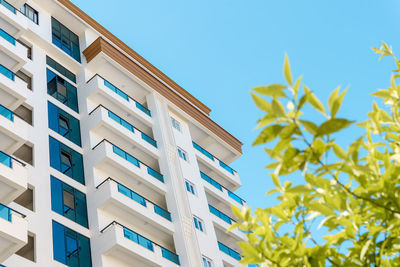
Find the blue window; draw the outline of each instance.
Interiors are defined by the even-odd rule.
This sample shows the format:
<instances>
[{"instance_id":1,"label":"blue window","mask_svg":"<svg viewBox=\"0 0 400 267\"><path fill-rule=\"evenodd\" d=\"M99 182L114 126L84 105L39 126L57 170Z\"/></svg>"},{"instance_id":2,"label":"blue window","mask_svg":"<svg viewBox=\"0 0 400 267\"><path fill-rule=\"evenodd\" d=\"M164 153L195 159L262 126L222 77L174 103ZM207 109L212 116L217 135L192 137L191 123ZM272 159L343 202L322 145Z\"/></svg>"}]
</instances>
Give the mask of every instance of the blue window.
<instances>
[{"instance_id":1,"label":"blue window","mask_svg":"<svg viewBox=\"0 0 400 267\"><path fill-rule=\"evenodd\" d=\"M180 148L178 148L178 153L179 157L186 161L188 161L187 153L183 150Z\"/></svg>"},{"instance_id":2,"label":"blue window","mask_svg":"<svg viewBox=\"0 0 400 267\"><path fill-rule=\"evenodd\" d=\"M79 39L77 35L75 34L62 24L54 18L52 17L52 43L61 49L66 53L72 57L79 62L81 62L80 53L79 43Z\"/></svg>"},{"instance_id":3,"label":"blue window","mask_svg":"<svg viewBox=\"0 0 400 267\"><path fill-rule=\"evenodd\" d=\"M194 185L190 182L186 180L185 179L185 183L187 191L193 194L194 196L195 194L195 192Z\"/></svg>"},{"instance_id":4,"label":"blue window","mask_svg":"<svg viewBox=\"0 0 400 267\"><path fill-rule=\"evenodd\" d=\"M64 79L48 69L47 70L47 93L76 112L79 112L78 106L77 93L77 88L68 82L64 80Z\"/></svg>"},{"instance_id":5,"label":"blue window","mask_svg":"<svg viewBox=\"0 0 400 267\"><path fill-rule=\"evenodd\" d=\"M203 267L212 267L212 261L208 258L204 256L202 257L203 263Z\"/></svg>"},{"instance_id":6,"label":"blue window","mask_svg":"<svg viewBox=\"0 0 400 267\"><path fill-rule=\"evenodd\" d=\"M78 120L66 112L49 102L48 103L48 112L49 128L58 133L77 145L81 146L80 124L79 120Z\"/></svg>"},{"instance_id":7,"label":"blue window","mask_svg":"<svg viewBox=\"0 0 400 267\"><path fill-rule=\"evenodd\" d=\"M58 63L54 60L48 56L46 56L46 64L56 70L61 74L63 75L70 80L75 83L76 83L76 78L75 74L74 74Z\"/></svg>"},{"instance_id":8,"label":"blue window","mask_svg":"<svg viewBox=\"0 0 400 267\"><path fill-rule=\"evenodd\" d=\"M52 225L53 235L53 250L54 260L55 260L64 264L71 267L91 267L92 265L91 261L90 240L86 237L58 223L53 221Z\"/></svg>"},{"instance_id":9,"label":"blue window","mask_svg":"<svg viewBox=\"0 0 400 267\"><path fill-rule=\"evenodd\" d=\"M34 22L34 23L39 24L39 15L37 11L29 5L27 4L23 4L25 5L20 8L21 13L25 15L28 18Z\"/></svg>"},{"instance_id":10,"label":"blue window","mask_svg":"<svg viewBox=\"0 0 400 267\"><path fill-rule=\"evenodd\" d=\"M51 198L52 210L63 216L68 218L73 221L87 228L88 227L87 210L86 197L83 193L53 177L51 177Z\"/></svg>"},{"instance_id":11,"label":"blue window","mask_svg":"<svg viewBox=\"0 0 400 267\"><path fill-rule=\"evenodd\" d=\"M65 145L53 138L49 136L50 158L50 166L59 171L70 177L81 184L85 184L84 177L83 162L82 155Z\"/></svg>"},{"instance_id":12,"label":"blue window","mask_svg":"<svg viewBox=\"0 0 400 267\"><path fill-rule=\"evenodd\" d=\"M199 231L204 232L204 224L202 220L195 216L193 216L194 224L196 229L201 230Z\"/></svg>"}]
</instances>

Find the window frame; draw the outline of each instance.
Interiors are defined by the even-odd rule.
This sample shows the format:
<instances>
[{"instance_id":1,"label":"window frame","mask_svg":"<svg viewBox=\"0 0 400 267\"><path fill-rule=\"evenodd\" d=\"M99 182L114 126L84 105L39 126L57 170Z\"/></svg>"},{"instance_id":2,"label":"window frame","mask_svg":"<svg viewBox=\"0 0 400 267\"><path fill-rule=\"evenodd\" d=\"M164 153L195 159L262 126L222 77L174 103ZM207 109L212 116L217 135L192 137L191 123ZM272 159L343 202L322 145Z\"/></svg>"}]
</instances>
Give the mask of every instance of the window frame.
<instances>
[{"instance_id":1,"label":"window frame","mask_svg":"<svg viewBox=\"0 0 400 267\"><path fill-rule=\"evenodd\" d=\"M196 192L195 185L191 182L187 180L185 180L185 184L186 188L187 191L194 195L196 195ZM190 189L192 190L189 190Z\"/></svg>"},{"instance_id":2,"label":"window frame","mask_svg":"<svg viewBox=\"0 0 400 267\"><path fill-rule=\"evenodd\" d=\"M178 155L178 157L182 159L187 162L189 162L188 153L186 151L179 147L177 147Z\"/></svg>"},{"instance_id":3,"label":"window frame","mask_svg":"<svg viewBox=\"0 0 400 267\"><path fill-rule=\"evenodd\" d=\"M193 219L195 228L200 231L202 232L206 232L205 231L204 221L198 217L193 215Z\"/></svg>"},{"instance_id":4,"label":"window frame","mask_svg":"<svg viewBox=\"0 0 400 267\"><path fill-rule=\"evenodd\" d=\"M203 255L202 254L203 267L213 267L213 261L209 258Z\"/></svg>"},{"instance_id":5,"label":"window frame","mask_svg":"<svg viewBox=\"0 0 400 267\"><path fill-rule=\"evenodd\" d=\"M173 117L171 117L171 121L173 128L180 132L182 132L181 124L178 120Z\"/></svg>"},{"instance_id":6,"label":"window frame","mask_svg":"<svg viewBox=\"0 0 400 267\"><path fill-rule=\"evenodd\" d=\"M65 116L59 113L58 116L58 124L60 129L61 127L64 131L65 130L67 131L63 134L62 135L59 128L59 134L60 133L64 138L69 132L70 134L71 129L70 122L69 118L68 118ZM64 122L66 124L67 128L63 127L61 122Z\"/></svg>"}]
</instances>

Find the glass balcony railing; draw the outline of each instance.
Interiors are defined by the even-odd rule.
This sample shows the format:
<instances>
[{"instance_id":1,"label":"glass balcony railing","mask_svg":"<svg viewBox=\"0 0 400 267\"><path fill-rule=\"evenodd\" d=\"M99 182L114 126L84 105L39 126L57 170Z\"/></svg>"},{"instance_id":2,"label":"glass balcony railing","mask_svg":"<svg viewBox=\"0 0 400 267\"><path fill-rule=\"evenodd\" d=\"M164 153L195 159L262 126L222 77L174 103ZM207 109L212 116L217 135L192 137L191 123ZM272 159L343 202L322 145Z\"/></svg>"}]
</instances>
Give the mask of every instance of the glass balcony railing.
<instances>
[{"instance_id":1,"label":"glass balcony railing","mask_svg":"<svg viewBox=\"0 0 400 267\"><path fill-rule=\"evenodd\" d=\"M3 153L5 152L0 151L0 163L10 168L13 168L13 161L12 157L7 154Z\"/></svg>"},{"instance_id":2,"label":"glass balcony railing","mask_svg":"<svg viewBox=\"0 0 400 267\"><path fill-rule=\"evenodd\" d=\"M125 227L123 227L124 235L124 237L136 243L145 248L154 252L154 249L153 242L137 233Z\"/></svg>"},{"instance_id":3,"label":"glass balcony railing","mask_svg":"<svg viewBox=\"0 0 400 267\"><path fill-rule=\"evenodd\" d=\"M167 211L159 206L148 200L142 196L117 182L113 180L114 182L116 182L118 186L118 191L124 195L130 198L140 204L146 207L148 202L152 203L154 207L154 212L159 215L170 221L171 221L171 214Z\"/></svg>"},{"instance_id":4,"label":"glass balcony railing","mask_svg":"<svg viewBox=\"0 0 400 267\"><path fill-rule=\"evenodd\" d=\"M219 242L218 241L218 245L220 250L221 251L230 256L239 261L241 260L241 257L239 253L235 251L223 244Z\"/></svg>"},{"instance_id":5,"label":"glass balcony railing","mask_svg":"<svg viewBox=\"0 0 400 267\"><path fill-rule=\"evenodd\" d=\"M200 172L201 178L203 179L221 191L223 191L222 188L222 186L217 182L202 172Z\"/></svg>"},{"instance_id":6,"label":"glass balcony railing","mask_svg":"<svg viewBox=\"0 0 400 267\"><path fill-rule=\"evenodd\" d=\"M161 246L162 253L162 257L163 257L178 265L180 265L180 263L179 256L172 252L162 247Z\"/></svg>"},{"instance_id":7,"label":"glass balcony railing","mask_svg":"<svg viewBox=\"0 0 400 267\"><path fill-rule=\"evenodd\" d=\"M146 114L151 117L151 113L150 110L149 110L138 102L130 97L125 93L121 90L106 80L104 79L104 85L113 91L128 102L132 101L135 102L136 107L140 110Z\"/></svg>"},{"instance_id":8,"label":"glass balcony railing","mask_svg":"<svg viewBox=\"0 0 400 267\"><path fill-rule=\"evenodd\" d=\"M16 45L16 41L14 37L13 37L9 34L0 28L0 37L4 38L4 39L10 43L15 46Z\"/></svg>"},{"instance_id":9,"label":"glass balcony railing","mask_svg":"<svg viewBox=\"0 0 400 267\"><path fill-rule=\"evenodd\" d=\"M155 204L153 204L154 206L154 212L159 215L170 221L172 221L171 218L171 214L167 211Z\"/></svg>"},{"instance_id":10,"label":"glass balcony railing","mask_svg":"<svg viewBox=\"0 0 400 267\"><path fill-rule=\"evenodd\" d=\"M0 104L0 115L4 117L13 122L14 120L14 113L10 110Z\"/></svg>"},{"instance_id":11,"label":"glass balcony railing","mask_svg":"<svg viewBox=\"0 0 400 267\"><path fill-rule=\"evenodd\" d=\"M7 207L2 204L0 204L0 218L7 220L7 221L11 222L11 209Z\"/></svg>"},{"instance_id":12,"label":"glass balcony railing","mask_svg":"<svg viewBox=\"0 0 400 267\"><path fill-rule=\"evenodd\" d=\"M150 144L157 148L157 142L149 136L145 134L126 121L124 120L114 113L108 110L108 116L119 124L121 125L133 133L135 132L135 129L140 132L141 132L141 138Z\"/></svg>"},{"instance_id":13,"label":"glass balcony railing","mask_svg":"<svg viewBox=\"0 0 400 267\"><path fill-rule=\"evenodd\" d=\"M195 148L206 156L212 160L214 160L214 156L206 150L204 149L200 146L194 142L193 143L194 148Z\"/></svg>"},{"instance_id":14,"label":"glass balcony railing","mask_svg":"<svg viewBox=\"0 0 400 267\"><path fill-rule=\"evenodd\" d=\"M228 190L228 196L234 200L242 205L244 204L244 200L232 192Z\"/></svg>"},{"instance_id":15,"label":"glass balcony railing","mask_svg":"<svg viewBox=\"0 0 400 267\"><path fill-rule=\"evenodd\" d=\"M15 14L16 14L16 8L10 4L6 1L4 0L0 0L0 4L7 8L8 9Z\"/></svg>"},{"instance_id":16,"label":"glass balcony railing","mask_svg":"<svg viewBox=\"0 0 400 267\"><path fill-rule=\"evenodd\" d=\"M124 151L118 147L110 143L113 147L113 152L126 160L139 168L142 163L145 167L146 166L148 174L152 176L158 180L164 183L164 180L163 175L153 169L145 164L141 162L137 159L131 155ZM95 146L96 148L101 142L106 141L108 140L104 140L99 143L99 144Z\"/></svg>"},{"instance_id":17,"label":"glass balcony railing","mask_svg":"<svg viewBox=\"0 0 400 267\"><path fill-rule=\"evenodd\" d=\"M235 174L235 171L229 166L224 163L225 162L219 161L219 165L223 168L229 172L233 175Z\"/></svg>"},{"instance_id":18,"label":"glass balcony railing","mask_svg":"<svg viewBox=\"0 0 400 267\"><path fill-rule=\"evenodd\" d=\"M210 205L209 204L209 209L211 213L215 215L229 224L233 224L231 223L235 221L228 216L217 209Z\"/></svg>"},{"instance_id":19,"label":"glass balcony railing","mask_svg":"<svg viewBox=\"0 0 400 267\"><path fill-rule=\"evenodd\" d=\"M13 81L15 80L15 75L12 71L0 64L0 73L2 74Z\"/></svg>"}]
</instances>

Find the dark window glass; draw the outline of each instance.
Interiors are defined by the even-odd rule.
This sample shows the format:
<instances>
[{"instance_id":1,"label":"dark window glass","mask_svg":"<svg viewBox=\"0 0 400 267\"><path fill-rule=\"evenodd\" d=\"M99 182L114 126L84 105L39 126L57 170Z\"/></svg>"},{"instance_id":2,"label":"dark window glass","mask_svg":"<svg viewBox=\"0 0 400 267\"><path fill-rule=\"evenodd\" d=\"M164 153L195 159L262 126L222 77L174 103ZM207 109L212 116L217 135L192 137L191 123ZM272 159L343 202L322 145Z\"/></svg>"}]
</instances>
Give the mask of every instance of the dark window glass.
<instances>
[{"instance_id":1,"label":"dark window glass","mask_svg":"<svg viewBox=\"0 0 400 267\"><path fill-rule=\"evenodd\" d=\"M79 112L78 106L77 93L77 88L47 68L47 90L49 95L50 95L76 112Z\"/></svg>"},{"instance_id":2,"label":"dark window glass","mask_svg":"<svg viewBox=\"0 0 400 267\"><path fill-rule=\"evenodd\" d=\"M84 177L83 164L83 160L82 155L65 145L53 138L49 136L50 160L50 166L55 169L70 177L81 184L85 184Z\"/></svg>"},{"instance_id":3,"label":"dark window glass","mask_svg":"<svg viewBox=\"0 0 400 267\"><path fill-rule=\"evenodd\" d=\"M78 36L71 31L69 29L59 22L54 18L52 18L52 41L56 46L60 48L69 55L79 62L81 62L79 46L79 40Z\"/></svg>"},{"instance_id":4,"label":"dark window glass","mask_svg":"<svg viewBox=\"0 0 400 267\"><path fill-rule=\"evenodd\" d=\"M80 124L79 120L78 120L66 112L49 102L48 103L48 114L49 128L63 136L77 145L81 146Z\"/></svg>"},{"instance_id":5,"label":"dark window glass","mask_svg":"<svg viewBox=\"0 0 400 267\"><path fill-rule=\"evenodd\" d=\"M27 4L23 4L25 5L20 8L21 13L25 15L28 18L34 22L34 23L39 24L39 16L37 11L33 8Z\"/></svg>"},{"instance_id":6,"label":"dark window glass","mask_svg":"<svg viewBox=\"0 0 400 267\"><path fill-rule=\"evenodd\" d=\"M76 76L71 72L61 65L51 58L47 56L46 57L46 61L47 65L48 65L59 72L60 73L73 82L76 83Z\"/></svg>"},{"instance_id":7,"label":"dark window glass","mask_svg":"<svg viewBox=\"0 0 400 267\"><path fill-rule=\"evenodd\" d=\"M53 248L54 260L55 260L64 264L71 267L91 267L90 242L88 238L58 223L53 221L52 225L53 231Z\"/></svg>"}]
</instances>

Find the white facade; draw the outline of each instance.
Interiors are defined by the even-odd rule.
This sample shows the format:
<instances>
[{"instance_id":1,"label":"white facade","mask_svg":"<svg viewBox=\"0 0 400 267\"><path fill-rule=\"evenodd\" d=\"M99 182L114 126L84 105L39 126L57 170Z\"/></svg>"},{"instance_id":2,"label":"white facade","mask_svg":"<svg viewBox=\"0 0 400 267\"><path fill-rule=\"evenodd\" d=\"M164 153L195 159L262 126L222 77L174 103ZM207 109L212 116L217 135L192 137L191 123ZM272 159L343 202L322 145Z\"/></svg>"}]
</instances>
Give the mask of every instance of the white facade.
<instances>
[{"instance_id":1,"label":"white facade","mask_svg":"<svg viewBox=\"0 0 400 267\"><path fill-rule=\"evenodd\" d=\"M111 267L138 266L203 266L203 256L216 267L229 266L240 266L236 252L240 252L237 242L245 240L245 235L236 229L227 233L233 219L231 204L241 208L246 203L233 193L241 184L238 173L226 166L242 154L228 141L234 137L208 125L206 120L193 116L179 104L185 101L198 110L202 110L192 98L178 92L140 62L107 37L67 0L0 0L0 204L0 264L8 267L51 266ZM53 18L79 37L80 62L61 49L54 40ZM84 243L72 241L63 234L65 243L56 241L54 222L90 240L90 255L84 255ZM132 72L129 64L137 64L144 71L180 98L175 102L153 87L151 82ZM88 52L100 36L130 62L126 67L106 49L93 56ZM78 111L71 100L73 93L64 87L65 82L76 88ZM60 155L50 157L51 142L59 144ZM78 199L77 191L85 195L86 205L84 209ZM65 31L60 33L63 41L74 39L72 35ZM58 109L57 122L52 121L53 111ZM68 129L62 126L63 113L66 117ZM58 211L56 199L61 199L62 211ZM73 128L71 121L79 121L80 128ZM55 183L62 184L62 191L55 191ZM87 226L83 221L82 212L87 212ZM60 258L62 246L65 252L65 262ZM74 82L65 69L77 76ZM49 64L49 58L64 68ZM50 80L48 70L58 77ZM83 160L75 162L75 155L81 155ZM80 144L74 136L80 131ZM91 264L83 260L89 256ZM201 111L200 117L209 116ZM83 174L84 182L77 179ZM66 150L74 152L65 156Z\"/></svg>"}]
</instances>

